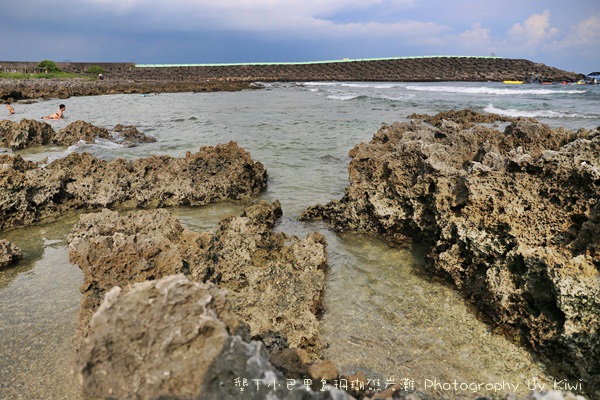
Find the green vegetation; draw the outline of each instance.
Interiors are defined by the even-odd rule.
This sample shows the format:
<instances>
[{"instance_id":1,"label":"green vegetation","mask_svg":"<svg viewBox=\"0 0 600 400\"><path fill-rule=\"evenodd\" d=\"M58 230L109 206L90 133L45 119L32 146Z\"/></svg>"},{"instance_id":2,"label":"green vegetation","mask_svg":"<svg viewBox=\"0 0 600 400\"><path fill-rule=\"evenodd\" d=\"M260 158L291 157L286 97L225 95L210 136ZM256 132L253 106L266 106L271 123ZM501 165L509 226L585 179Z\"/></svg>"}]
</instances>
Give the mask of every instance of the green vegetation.
<instances>
[{"instance_id":1,"label":"green vegetation","mask_svg":"<svg viewBox=\"0 0 600 400\"><path fill-rule=\"evenodd\" d=\"M78 74L72 73L63 72L53 73L37 73L33 74L27 73L23 73L15 72L17 73L9 72L4 72L0 71L0 78L3 79L50 79L54 78L58 79L81 78L82 76Z\"/></svg>"},{"instance_id":2,"label":"green vegetation","mask_svg":"<svg viewBox=\"0 0 600 400\"><path fill-rule=\"evenodd\" d=\"M50 60L42 60L37 66L37 68L45 73L58 73L62 72L61 70L55 62Z\"/></svg>"},{"instance_id":3,"label":"green vegetation","mask_svg":"<svg viewBox=\"0 0 600 400\"><path fill-rule=\"evenodd\" d=\"M88 67L87 72L88 74L93 77L96 77L100 74L104 74L105 71L104 70L102 67L95 65Z\"/></svg>"},{"instance_id":4,"label":"green vegetation","mask_svg":"<svg viewBox=\"0 0 600 400\"><path fill-rule=\"evenodd\" d=\"M30 67L21 69L25 71L4 71L0 70L0 79L63 79L78 78L82 77L81 75L74 73L63 72L54 61L48 60L43 60L34 68Z\"/></svg>"}]
</instances>

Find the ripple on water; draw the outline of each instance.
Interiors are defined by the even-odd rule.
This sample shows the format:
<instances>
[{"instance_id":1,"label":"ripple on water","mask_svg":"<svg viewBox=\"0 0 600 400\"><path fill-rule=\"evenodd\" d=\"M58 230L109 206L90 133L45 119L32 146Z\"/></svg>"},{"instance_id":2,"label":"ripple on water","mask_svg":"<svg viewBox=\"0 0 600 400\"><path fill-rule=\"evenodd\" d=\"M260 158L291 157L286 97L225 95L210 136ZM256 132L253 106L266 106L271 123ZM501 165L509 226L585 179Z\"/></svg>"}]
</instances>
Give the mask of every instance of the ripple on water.
<instances>
[{"instance_id":1,"label":"ripple on water","mask_svg":"<svg viewBox=\"0 0 600 400\"><path fill-rule=\"evenodd\" d=\"M477 318L454 288L431 280L420 273L424 257L423 249L404 249L392 248L379 240L361 235L343 234L336 240L329 237L331 270L328 277L325 298L325 311L320 329L328 345L325 355L337 363L343 374L351 374L361 369L367 375L384 379L393 376L397 382L404 378L415 380L415 389L424 390L425 380L492 383L506 381L519 386L518 394L524 395L528 393L525 385L528 379L541 379L547 381L542 365L536 362L529 353L500 335L493 333L488 325ZM437 395L449 395L453 398L474 398L471 391L450 392L438 391ZM492 394L484 391L477 393L487 395Z\"/></svg>"}]
</instances>

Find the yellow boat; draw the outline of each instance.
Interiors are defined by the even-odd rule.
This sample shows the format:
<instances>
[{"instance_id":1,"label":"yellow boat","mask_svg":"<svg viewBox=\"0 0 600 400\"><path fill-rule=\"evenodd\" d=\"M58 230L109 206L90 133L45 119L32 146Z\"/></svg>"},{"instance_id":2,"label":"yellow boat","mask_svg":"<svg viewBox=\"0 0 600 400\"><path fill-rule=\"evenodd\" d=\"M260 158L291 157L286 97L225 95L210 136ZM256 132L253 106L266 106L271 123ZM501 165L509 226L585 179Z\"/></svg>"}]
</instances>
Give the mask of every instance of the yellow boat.
<instances>
[{"instance_id":1,"label":"yellow boat","mask_svg":"<svg viewBox=\"0 0 600 400\"><path fill-rule=\"evenodd\" d=\"M522 84L525 82L523 81L510 80L506 80L502 82L505 84Z\"/></svg>"}]
</instances>

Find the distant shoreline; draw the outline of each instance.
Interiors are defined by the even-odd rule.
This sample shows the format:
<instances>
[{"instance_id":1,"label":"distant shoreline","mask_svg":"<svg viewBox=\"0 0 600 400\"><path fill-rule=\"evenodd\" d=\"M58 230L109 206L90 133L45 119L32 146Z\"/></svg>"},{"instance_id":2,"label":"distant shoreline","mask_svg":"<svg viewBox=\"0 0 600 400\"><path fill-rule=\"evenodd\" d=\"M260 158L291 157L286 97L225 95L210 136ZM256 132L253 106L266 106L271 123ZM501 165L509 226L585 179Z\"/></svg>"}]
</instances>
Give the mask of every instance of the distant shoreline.
<instances>
[{"instance_id":1,"label":"distant shoreline","mask_svg":"<svg viewBox=\"0 0 600 400\"><path fill-rule=\"evenodd\" d=\"M94 81L80 78L59 80L55 79L34 79L20 80L0 79L0 100L12 102L24 100L45 99L57 98L63 99L80 96L90 96L120 94L172 93L185 92L200 92L235 91L260 88L250 82L236 81L205 81L199 82L183 81L137 81L121 79Z\"/></svg>"},{"instance_id":2,"label":"distant shoreline","mask_svg":"<svg viewBox=\"0 0 600 400\"><path fill-rule=\"evenodd\" d=\"M526 60L495 57L437 56L433 57L412 57L381 59L345 60L299 63L257 63L235 64L173 65L137 65L133 63L57 63L63 71L82 74L92 65L98 65L105 70L105 79L96 81L83 79L49 80L36 79L15 81L8 79L0 79L0 99L12 101L39 98L65 98L77 96L128 93L233 91L255 88L254 82L354 81L411 82L478 82L516 80L525 80L534 74L548 81L561 82L566 81L573 82L583 78L582 74L562 70ZM31 68L36 63L26 62L0 62L0 67L6 70Z\"/></svg>"}]
</instances>

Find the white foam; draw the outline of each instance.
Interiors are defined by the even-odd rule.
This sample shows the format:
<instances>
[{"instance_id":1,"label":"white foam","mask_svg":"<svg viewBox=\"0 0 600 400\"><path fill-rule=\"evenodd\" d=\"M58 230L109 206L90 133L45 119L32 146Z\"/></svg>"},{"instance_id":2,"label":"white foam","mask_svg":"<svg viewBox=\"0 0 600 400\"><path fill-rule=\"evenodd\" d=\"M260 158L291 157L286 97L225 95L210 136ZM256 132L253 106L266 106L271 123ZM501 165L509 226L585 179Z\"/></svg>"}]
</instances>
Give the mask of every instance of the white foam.
<instances>
[{"instance_id":1,"label":"white foam","mask_svg":"<svg viewBox=\"0 0 600 400\"><path fill-rule=\"evenodd\" d=\"M327 96L327 99L335 100L339 100L344 101L355 99L361 96L357 94L338 94L336 95L331 95Z\"/></svg>"},{"instance_id":2,"label":"white foam","mask_svg":"<svg viewBox=\"0 0 600 400\"><path fill-rule=\"evenodd\" d=\"M300 84L300 86L311 87L345 87L354 88L387 89L396 88L401 86L395 83L384 83L380 82L372 83L361 83L331 82L307 82Z\"/></svg>"},{"instance_id":3,"label":"white foam","mask_svg":"<svg viewBox=\"0 0 600 400\"><path fill-rule=\"evenodd\" d=\"M484 94L497 95L510 95L529 94L544 95L567 94L582 94L588 92L585 90L570 90L552 89L546 88L542 89L502 88L494 88L482 86L480 87L465 87L443 86L424 86L410 85L405 88L408 90L433 92L452 93Z\"/></svg>"},{"instance_id":4,"label":"white foam","mask_svg":"<svg viewBox=\"0 0 600 400\"><path fill-rule=\"evenodd\" d=\"M528 110L505 109L498 108L491 104L484 108L485 112L497 114L510 117L542 118L598 118L593 116L587 116L575 113L563 113L550 110L534 110L526 111Z\"/></svg>"}]
</instances>

